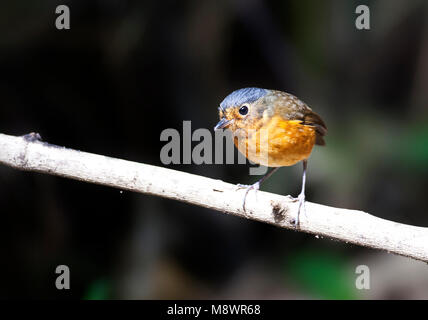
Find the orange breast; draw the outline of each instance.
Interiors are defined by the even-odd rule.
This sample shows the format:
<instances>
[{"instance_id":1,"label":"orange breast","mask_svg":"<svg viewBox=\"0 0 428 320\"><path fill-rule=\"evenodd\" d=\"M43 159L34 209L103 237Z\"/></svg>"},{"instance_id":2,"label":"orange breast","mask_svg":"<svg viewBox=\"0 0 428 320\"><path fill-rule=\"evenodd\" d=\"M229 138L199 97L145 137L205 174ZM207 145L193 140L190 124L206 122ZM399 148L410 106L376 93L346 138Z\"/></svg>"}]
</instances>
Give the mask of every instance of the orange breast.
<instances>
[{"instance_id":1,"label":"orange breast","mask_svg":"<svg viewBox=\"0 0 428 320\"><path fill-rule=\"evenodd\" d=\"M265 120L259 130L246 129L246 134L238 134L235 138L234 142L239 151L245 155L249 160L262 165L270 167L290 166L295 164L300 161L309 157L316 140L316 133L313 127L301 124L301 121L295 120L285 120L281 117L276 115L269 120Z\"/></svg>"}]
</instances>

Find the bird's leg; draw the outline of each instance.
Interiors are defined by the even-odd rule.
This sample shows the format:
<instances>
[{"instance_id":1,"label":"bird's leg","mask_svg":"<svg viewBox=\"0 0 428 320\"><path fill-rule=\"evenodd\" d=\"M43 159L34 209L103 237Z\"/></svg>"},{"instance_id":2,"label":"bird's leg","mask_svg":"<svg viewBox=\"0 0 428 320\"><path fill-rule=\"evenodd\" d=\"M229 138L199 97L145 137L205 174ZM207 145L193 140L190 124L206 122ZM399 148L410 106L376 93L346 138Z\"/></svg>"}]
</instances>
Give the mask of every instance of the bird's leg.
<instances>
[{"instance_id":1,"label":"bird's leg","mask_svg":"<svg viewBox=\"0 0 428 320\"><path fill-rule=\"evenodd\" d=\"M255 183L251 185L247 185L239 184L237 185L238 189L246 189L246 190L243 201L243 208L244 212L246 211L245 208L246 199L249 192L252 189L256 191L259 190L261 183L268 179L271 175L279 169L279 167L277 167L270 170L270 171L259 180Z\"/></svg>"},{"instance_id":2,"label":"bird's leg","mask_svg":"<svg viewBox=\"0 0 428 320\"><path fill-rule=\"evenodd\" d=\"M304 213L306 214L305 197L305 187L306 179L307 163L307 159L303 160L303 169L302 184L302 188L300 193L297 199L299 202L297 216L295 220L295 227L297 228L299 225L299 221L300 211L303 206Z\"/></svg>"}]
</instances>

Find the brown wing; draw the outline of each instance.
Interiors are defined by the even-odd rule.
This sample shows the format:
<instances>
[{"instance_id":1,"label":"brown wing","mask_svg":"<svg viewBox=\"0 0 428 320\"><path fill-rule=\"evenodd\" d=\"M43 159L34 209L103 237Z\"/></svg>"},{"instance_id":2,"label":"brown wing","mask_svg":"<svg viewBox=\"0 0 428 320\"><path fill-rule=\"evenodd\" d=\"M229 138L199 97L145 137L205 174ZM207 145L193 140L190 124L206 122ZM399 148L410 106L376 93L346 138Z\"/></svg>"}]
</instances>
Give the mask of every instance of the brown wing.
<instances>
[{"instance_id":1,"label":"brown wing","mask_svg":"<svg viewBox=\"0 0 428 320\"><path fill-rule=\"evenodd\" d=\"M324 146L325 142L323 137L327 134L327 128L324 122L319 115L314 112L310 109L308 108L305 113L303 119L303 124L308 125L314 126L316 131L316 144L319 145Z\"/></svg>"},{"instance_id":2,"label":"brown wing","mask_svg":"<svg viewBox=\"0 0 428 320\"><path fill-rule=\"evenodd\" d=\"M318 114L312 111L305 103L301 101L296 97L290 94L284 92L278 91L274 91L274 95L275 94L279 95L275 102L275 106L277 111L284 117L291 120L301 120L303 124L315 127L316 133L316 144L319 145L324 146L325 142L323 137L327 134L327 127L324 122Z\"/></svg>"}]
</instances>

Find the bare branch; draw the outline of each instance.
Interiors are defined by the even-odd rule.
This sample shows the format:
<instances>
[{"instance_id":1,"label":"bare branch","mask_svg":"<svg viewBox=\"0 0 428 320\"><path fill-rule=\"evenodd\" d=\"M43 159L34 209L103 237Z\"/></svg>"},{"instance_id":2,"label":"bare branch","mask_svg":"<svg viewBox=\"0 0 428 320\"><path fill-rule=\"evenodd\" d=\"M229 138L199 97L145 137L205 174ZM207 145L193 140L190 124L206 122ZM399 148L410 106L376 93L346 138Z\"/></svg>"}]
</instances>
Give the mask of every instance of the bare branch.
<instances>
[{"instance_id":1,"label":"bare branch","mask_svg":"<svg viewBox=\"0 0 428 320\"><path fill-rule=\"evenodd\" d=\"M297 203L286 197L261 191L250 193L247 200L245 213L242 209L243 190L236 190L236 186L222 181L169 169L69 149L38 141L36 135L19 137L0 134L0 163L23 170L40 172L113 187L177 200L246 218L272 224L282 228L295 229L293 224L297 210ZM299 231L302 231L359 245L384 250L401 255L428 262L428 228L406 225L378 218L361 211L336 208L308 202L306 202L306 215L302 212Z\"/></svg>"}]
</instances>

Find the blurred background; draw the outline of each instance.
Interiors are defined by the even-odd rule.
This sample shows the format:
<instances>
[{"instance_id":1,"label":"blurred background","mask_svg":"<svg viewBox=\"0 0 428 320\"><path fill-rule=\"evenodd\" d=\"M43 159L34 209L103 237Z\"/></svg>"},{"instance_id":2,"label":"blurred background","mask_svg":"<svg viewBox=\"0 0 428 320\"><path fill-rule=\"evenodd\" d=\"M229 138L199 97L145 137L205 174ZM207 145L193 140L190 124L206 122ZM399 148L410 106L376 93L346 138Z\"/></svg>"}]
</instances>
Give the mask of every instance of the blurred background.
<instances>
[{"instance_id":1,"label":"blurred background","mask_svg":"<svg viewBox=\"0 0 428 320\"><path fill-rule=\"evenodd\" d=\"M192 120L192 129L211 128L218 122L217 107L224 97L235 89L250 86L283 90L297 95L323 117L329 129L325 148L315 148L310 160L306 195L308 200L332 206L364 210L383 218L403 223L428 227L428 211L428 2L423 0L329 1L308 0L276 1L248 0L195 1L129 1L119 0L85 1L48 0L42 1L7 0L0 3L0 133L12 135L39 132L45 141L79 150L161 166L159 155L161 147L160 134L166 128L182 129L183 120ZM426 264L405 258L243 219L182 203L41 174L22 172L0 165L0 298L101 299L212 299L428 299L428 268ZM235 183L254 183L258 177L248 175L249 165L170 165L171 168ZM282 169L263 185L262 190L297 196L301 186L301 169L299 165ZM70 267L71 290L57 290L55 268L62 263ZM62 4L70 6L71 30L57 30L55 8ZM357 30L355 8L361 4L369 5L371 30ZM370 269L370 290L356 290L357 265L367 265Z\"/></svg>"}]
</instances>

